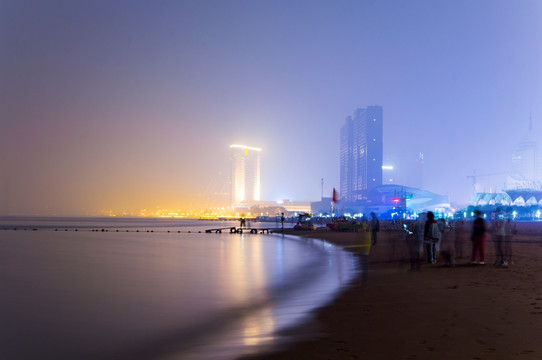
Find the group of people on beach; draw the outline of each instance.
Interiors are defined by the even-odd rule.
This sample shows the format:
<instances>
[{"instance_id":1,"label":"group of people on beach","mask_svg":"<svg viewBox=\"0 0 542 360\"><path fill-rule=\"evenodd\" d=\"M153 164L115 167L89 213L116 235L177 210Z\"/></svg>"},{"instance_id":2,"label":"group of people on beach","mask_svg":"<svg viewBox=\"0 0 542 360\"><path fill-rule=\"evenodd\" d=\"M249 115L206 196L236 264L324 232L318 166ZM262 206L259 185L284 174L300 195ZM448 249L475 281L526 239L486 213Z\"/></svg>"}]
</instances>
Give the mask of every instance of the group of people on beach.
<instances>
[{"instance_id":1,"label":"group of people on beach","mask_svg":"<svg viewBox=\"0 0 542 360\"><path fill-rule=\"evenodd\" d=\"M470 228L466 222L460 221L453 223L453 227L443 219L436 220L433 212L424 213L416 220L405 227L408 233L407 240L410 258L411 270L419 270L421 266L423 247L429 264L435 264L440 255L445 265L454 267L456 257L463 257L463 247L469 231L472 244L471 264L480 265L485 264L485 245L488 233L492 235L495 248L495 266L507 267L512 261L512 238L516 231L516 225L510 218L506 219L502 213L498 213L496 219L488 226L479 210L474 211L475 218ZM446 233L447 243L442 244Z\"/></svg>"}]
</instances>

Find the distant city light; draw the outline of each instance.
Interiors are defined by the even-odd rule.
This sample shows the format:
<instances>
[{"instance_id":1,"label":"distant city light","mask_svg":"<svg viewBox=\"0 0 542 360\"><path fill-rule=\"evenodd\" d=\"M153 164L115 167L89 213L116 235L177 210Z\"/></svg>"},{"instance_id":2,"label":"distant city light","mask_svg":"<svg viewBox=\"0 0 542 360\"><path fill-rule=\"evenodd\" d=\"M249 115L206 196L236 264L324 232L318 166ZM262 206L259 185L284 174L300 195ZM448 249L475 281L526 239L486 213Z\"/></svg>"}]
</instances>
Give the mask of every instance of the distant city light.
<instances>
[{"instance_id":1,"label":"distant city light","mask_svg":"<svg viewBox=\"0 0 542 360\"><path fill-rule=\"evenodd\" d=\"M395 168L391 165L382 165L382 169L385 170L392 170Z\"/></svg>"},{"instance_id":2,"label":"distant city light","mask_svg":"<svg viewBox=\"0 0 542 360\"><path fill-rule=\"evenodd\" d=\"M231 145L230 148L237 148L249 150L260 151L263 149L259 148L258 148L246 146L245 145L233 144L235 145Z\"/></svg>"}]
</instances>

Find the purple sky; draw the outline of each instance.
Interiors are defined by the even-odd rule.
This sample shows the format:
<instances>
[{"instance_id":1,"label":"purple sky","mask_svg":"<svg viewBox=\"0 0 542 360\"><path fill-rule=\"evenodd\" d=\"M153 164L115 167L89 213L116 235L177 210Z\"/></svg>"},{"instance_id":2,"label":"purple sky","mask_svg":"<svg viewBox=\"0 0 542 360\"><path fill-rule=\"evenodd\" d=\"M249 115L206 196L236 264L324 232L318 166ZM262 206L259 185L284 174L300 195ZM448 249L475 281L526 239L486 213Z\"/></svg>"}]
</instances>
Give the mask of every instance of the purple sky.
<instances>
[{"instance_id":1,"label":"purple sky","mask_svg":"<svg viewBox=\"0 0 542 360\"><path fill-rule=\"evenodd\" d=\"M472 187L467 177L475 168L479 174L510 170L510 153L527 131L530 113L539 139L542 128L542 2L537 0L384 1L4 1L0 5L0 214L86 214L108 209L116 211L159 207L180 208L214 204L215 192L226 191L229 172L229 144L239 143L262 148L262 197L266 200L317 200L320 196L320 178L324 178L326 196L339 184L339 129L356 108L380 104L384 109L384 156L425 153L425 189L449 195L453 203L467 203Z\"/></svg>"}]
</instances>

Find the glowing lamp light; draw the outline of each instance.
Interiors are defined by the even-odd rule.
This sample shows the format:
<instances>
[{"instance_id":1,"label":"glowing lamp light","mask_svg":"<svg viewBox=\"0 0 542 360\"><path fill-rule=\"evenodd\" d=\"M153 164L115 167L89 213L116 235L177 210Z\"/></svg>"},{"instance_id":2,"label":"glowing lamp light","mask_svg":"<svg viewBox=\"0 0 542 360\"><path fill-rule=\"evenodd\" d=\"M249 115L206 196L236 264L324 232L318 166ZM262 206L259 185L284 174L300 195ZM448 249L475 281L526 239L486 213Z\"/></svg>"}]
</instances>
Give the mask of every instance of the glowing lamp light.
<instances>
[{"instance_id":1,"label":"glowing lamp light","mask_svg":"<svg viewBox=\"0 0 542 360\"><path fill-rule=\"evenodd\" d=\"M401 202L400 201L400 199L398 198L394 198L391 200L395 203Z\"/></svg>"},{"instance_id":2,"label":"glowing lamp light","mask_svg":"<svg viewBox=\"0 0 542 360\"><path fill-rule=\"evenodd\" d=\"M382 165L382 170L392 170L395 168L391 165Z\"/></svg>"}]
</instances>

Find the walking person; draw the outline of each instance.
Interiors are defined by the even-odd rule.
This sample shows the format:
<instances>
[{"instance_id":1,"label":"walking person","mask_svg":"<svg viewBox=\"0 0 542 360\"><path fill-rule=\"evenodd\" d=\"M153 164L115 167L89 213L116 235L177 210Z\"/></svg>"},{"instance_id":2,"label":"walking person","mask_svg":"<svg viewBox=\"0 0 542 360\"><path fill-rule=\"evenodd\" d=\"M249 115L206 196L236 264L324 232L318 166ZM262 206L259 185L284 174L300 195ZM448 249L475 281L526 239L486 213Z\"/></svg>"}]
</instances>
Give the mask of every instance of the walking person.
<instances>
[{"instance_id":1,"label":"walking person","mask_svg":"<svg viewBox=\"0 0 542 360\"><path fill-rule=\"evenodd\" d=\"M432 264L436 264L436 245L440 238L439 232L438 225L434 218L434 213L430 211L427 214L427 219L425 223L424 230L424 238L426 245L427 255L427 259L428 263Z\"/></svg>"},{"instance_id":2,"label":"walking person","mask_svg":"<svg viewBox=\"0 0 542 360\"><path fill-rule=\"evenodd\" d=\"M284 231L284 224L285 218L284 213L281 213L281 221L282 231Z\"/></svg>"},{"instance_id":3,"label":"walking person","mask_svg":"<svg viewBox=\"0 0 542 360\"><path fill-rule=\"evenodd\" d=\"M482 217L481 211L475 209L474 213L476 217L473 223L472 233L471 238L473 244L472 251L471 263L476 264L485 265L485 245L486 233L487 229L485 221ZM479 257L479 262L475 261Z\"/></svg>"},{"instance_id":4,"label":"walking person","mask_svg":"<svg viewBox=\"0 0 542 360\"><path fill-rule=\"evenodd\" d=\"M379 225L380 227L379 221L374 212L371 212L370 216L371 216L370 226L371 234L371 239L373 247L375 244L376 246L377 238L377 234L379 231Z\"/></svg>"}]
</instances>

